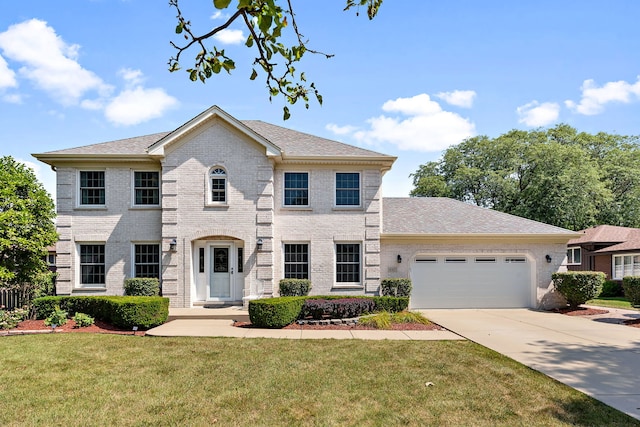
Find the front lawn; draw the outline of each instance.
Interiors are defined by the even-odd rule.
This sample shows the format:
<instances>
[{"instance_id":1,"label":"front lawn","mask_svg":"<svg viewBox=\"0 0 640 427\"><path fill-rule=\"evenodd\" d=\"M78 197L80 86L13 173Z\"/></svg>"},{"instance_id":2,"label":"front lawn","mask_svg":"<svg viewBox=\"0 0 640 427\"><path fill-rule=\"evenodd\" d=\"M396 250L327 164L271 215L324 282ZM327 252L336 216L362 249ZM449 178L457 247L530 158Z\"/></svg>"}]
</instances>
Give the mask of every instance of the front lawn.
<instances>
[{"instance_id":1,"label":"front lawn","mask_svg":"<svg viewBox=\"0 0 640 427\"><path fill-rule=\"evenodd\" d=\"M625 309L636 310L640 310L636 307L633 307L627 299L623 297L600 297L595 299L590 300L585 304L604 307Z\"/></svg>"},{"instance_id":2,"label":"front lawn","mask_svg":"<svg viewBox=\"0 0 640 427\"><path fill-rule=\"evenodd\" d=\"M492 351L468 341L441 341L284 340L217 338L158 338L115 335L58 333L42 335L0 337L0 365L3 371L0 386L0 426L39 425L182 425L197 426L220 425L267 426L334 425L346 426L501 425L640 425L637 421L591 398Z\"/></svg>"}]
</instances>

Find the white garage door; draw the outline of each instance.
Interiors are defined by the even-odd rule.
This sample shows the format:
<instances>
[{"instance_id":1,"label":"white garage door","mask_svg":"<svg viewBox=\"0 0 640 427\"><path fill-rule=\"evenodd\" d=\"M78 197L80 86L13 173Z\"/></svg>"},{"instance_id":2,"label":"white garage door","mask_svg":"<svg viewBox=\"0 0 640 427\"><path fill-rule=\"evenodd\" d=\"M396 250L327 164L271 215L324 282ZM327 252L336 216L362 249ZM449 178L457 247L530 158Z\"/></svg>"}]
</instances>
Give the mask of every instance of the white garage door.
<instances>
[{"instance_id":1,"label":"white garage door","mask_svg":"<svg viewBox=\"0 0 640 427\"><path fill-rule=\"evenodd\" d=\"M411 276L413 287L410 308L510 308L531 306L531 271L532 265L524 255L456 255L418 256L412 265Z\"/></svg>"}]
</instances>

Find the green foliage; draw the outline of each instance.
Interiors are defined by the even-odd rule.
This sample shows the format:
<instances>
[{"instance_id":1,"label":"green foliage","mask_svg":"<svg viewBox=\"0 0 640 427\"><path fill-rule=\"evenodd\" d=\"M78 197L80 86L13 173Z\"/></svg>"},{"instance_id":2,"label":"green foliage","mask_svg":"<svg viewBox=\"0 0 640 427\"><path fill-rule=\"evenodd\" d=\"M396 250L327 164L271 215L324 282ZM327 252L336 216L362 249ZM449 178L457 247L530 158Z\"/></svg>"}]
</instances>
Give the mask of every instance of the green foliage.
<instances>
[{"instance_id":1,"label":"green foliage","mask_svg":"<svg viewBox=\"0 0 640 427\"><path fill-rule=\"evenodd\" d=\"M50 315L57 305L64 310L75 313L79 312L88 314L98 319L122 328L127 329L137 326L141 329L148 329L166 322L168 314L169 299L160 297L132 296L76 296L72 297L45 297L36 299L33 303L37 318L44 318Z\"/></svg>"},{"instance_id":2,"label":"green foliage","mask_svg":"<svg viewBox=\"0 0 640 427\"><path fill-rule=\"evenodd\" d=\"M256 55L249 80L255 80L260 72L264 73L270 101L274 96L282 95L288 103L292 105L301 100L309 109L309 99L312 94L321 105L323 100L314 83L307 84L305 73L296 71L297 63L301 61L306 53L318 54L327 58L333 56L309 48L303 35L299 32L291 2L280 0L239 0L234 8L229 0L214 0L214 7L219 10L228 9L227 21L202 35L195 35L191 22L183 14L178 4L178 0L170 0L169 4L176 9L178 22L174 30L183 40L178 43L170 42L176 50L175 56L170 58L168 65L170 73L181 69L180 56L195 45L196 53L193 66L186 70L190 80L203 82L224 70L229 74L236 68L233 59L227 55L223 49L207 48L204 42L235 23L245 26L249 34L245 43L246 47L255 51ZM346 0L345 10L355 8L359 15L359 7L366 7L368 19L374 19L381 5L383 0ZM284 121L290 117L289 107L283 106ZM291 29L292 34L287 34L286 29ZM287 46L283 41L292 42Z\"/></svg>"},{"instance_id":3,"label":"green foliage","mask_svg":"<svg viewBox=\"0 0 640 427\"><path fill-rule=\"evenodd\" d=\"M44 324L48 326L54 325L59 326L66 324L68 320L68 312L63 310L59 307L55 307L52 313L45 319Z\"/></svg>"},{"instance_id":4,"label":"green foliage","mask_svg":"<svg viewBox=\"0 0 640 427\"><path fill-rule=\"evenodd\" d=\"M159 282L158 278L129 278L124 281L124 294L127 296L158 296L160 291Z\"/></svg>"},{"instance_id":5,"label":"green foliage","mask_svg":"<svg viewBox=\"0 0 640 427\"><path fill-rule=\"evenodd\" d=\"M431 323L428 319L418 312L402 311L395 313L390 313L385 311L368 316L362 317L358 322L363 325L375 327L377 329L390 329L393 324L414 323L428 325Z\"/></svg>"},{"instance_id":6,"label":"green foliage","mask_svg":"<svg viewBox=\"0 0 640 427\"><path fill-rule=\"evenodd\" d=\"M409 297L376 296L378 297L373 297L375 305L374 311L379 312L385 311L391 313L400 312L407 309L409 304Z\"/></svg>"},{"instance_id":7,"label":"green foliage","mask_svg":"<svg viewBox=\"0 0 640 427\"><path fill-rule=\"evenodd\" d=\"M299 318L303 305L305 301L305 297L280 297L278 298L272 298L253 300L249 301L249 305L248 309L251 323L257 327L266 328L281 328L290 324Z\"/></svg>"},{"instance_id":8,"label":"green foliage","mask_svg":"<svg viewBox=\"0 0 640 427\"><path fill-rule=\"evenodd\" d=\"M47 253L46 247L55 243L57 238L53 221L55 215L54 204L51 198L30 168L8 156L0 157L0 282L5 287L31 286L35 291L50 275L47 265L44 259Z\"/></svg>"},{"instance_id":9,"label":"green foliage","mask_svg":"<svg viewBox=\"0 0 640 427\"><path fill-rule=\"evenodd\" d=\"M628 276L623 278L623 284L624 296L628 299L632 306L640 306L640 276Z\"/></svg>"},{"instance_id":10,"label":"green foliage","mask_svg":"<svg viewBox=\"0 0 640 427\"><path fill-rule=\"evenodd\" d=\"M381 293L383 296L410 297L411 292L412 288L412 284L411 279L405 278L390 278L382 280L381 285Z\"/></svg>"},{"instance_id":11,"label":"green foliage","mask_svg":"<svg viewBox=\"0 0 640 427\"><path fill-rule=\"evenodd\" d=\"M623 296L623 291L621 282L617 281L609 280L605 280L603 285L602 290L598 296L598 298L605 298Z\"/></svg>"},{"instance_id":12,"label":"green foliage","mask_svg":"<svg viewBox=\"0 0 640 427\"><path fill-rule=\"evenodd\" d=\"M411 192L412 196L447 197L577 231L598 224L613 224L631 227L640 227L640 154L639 137L608 134L604 133L592 134L580 132L564 123L551 128L526 131L512 130L496 138L476 136L446 150L440 160L424 164L412 175L414 188Z\"/></svg>"},{"instance_id":13,"label":"green foliage","mask_svg":"<svg viewBox=\"0 0 640 427\"><path fill-rule=\"evenodd\" d=\"M86 327L90 326L94 324L95 319L87 314L79 312L77 312L72 318L75 322L77 328Z\"/></svg>"},{"instance_id":14,"label":"green foliage","mask_svg":"<svg viewBox=\"0 0 640 427\"><path fill-rule=\"evenodd\" d=\"M279 283L279 291L281 296L304 296L308 295L312 286L310 280L306 279L281 279Z\"/></svg>"},{"instance_id":15,"label":"green foliage","mask_svg":"<svg viewBox=\"0 0 640 427\"><path fill-rule=\"evenodd\" d=\"M571 308L575 308L598 295L599 295L606 277L604 273L600 272L580 271L572 271L551 274L555 288L567 301Z\"/></svg>"},{"instance_id":16,"label":"green foliage","mask_svg":"<svg viewBox=\"0 0 640 427\"><path fill-rule=\"evenodd\" d=\"M20 308L9 311L0 309L0 330L7 329L12 329L16 327L20 322L28 317L29 311L26 309Z\"/></svg>"}]
</instances>

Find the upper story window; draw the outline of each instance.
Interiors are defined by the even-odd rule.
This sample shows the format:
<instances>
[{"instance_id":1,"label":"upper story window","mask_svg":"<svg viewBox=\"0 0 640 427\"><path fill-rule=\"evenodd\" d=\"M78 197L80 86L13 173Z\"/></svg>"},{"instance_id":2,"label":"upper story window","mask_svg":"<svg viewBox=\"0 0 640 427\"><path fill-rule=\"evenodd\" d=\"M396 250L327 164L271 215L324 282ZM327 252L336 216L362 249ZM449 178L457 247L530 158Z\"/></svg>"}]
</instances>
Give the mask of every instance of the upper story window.
<instances>
[{"instance_id":1,"label":"upper story window","mask_svg":"<svg viewBox=\"0 0 640 427\"><path fill-rule=\"evenodd\" d=\"M217 167L212 169L209 175L210 183L210 202L226 202L226 191L227 173L223 168Z\"/></svg>"},{"instance_id":2,"label":"upper story window","mask_svg":"<svg viewBox=\"0 0 640 427\"><path fill-rule=\"evenodd\" d=\"M284 206L309 206L309 180L308 173L304 172L284 172Z\"/></svg>"},{"instance_id":3,"label":"upper story window","mask_svg":"<svg viewBox=\"0 0 640 427\"><path fill-rule=\"evenodd\" d=\"M360 206L360 174L356 172L357 173L336 173L336 198L335 200L336 206Z\"/></svg>"},{"instance_id":4,"label":"upper story window","mask_svg":"<svg viewBox=\"0 0 640 427\"><path fill-rule=\"evenodd\" d=\"M105 205L105 171L80 171L80 183L79 187L80 193L80 205Z\"/></svg>"},{"instance_id":5,"label":"upper story window","mask_svg":"<svg viewBox=\"0 0 640 427\"><path fill-rule=\"evenodd\" d=\"M570 265L580 265L582 261L581 260L581 248L579 247L571 247L567 249L567 264Z\"/></svg>"},{"instance_id":6,"label":"upper story window","mask_svg":"<svg viewBox=\"0 0 640 427\"><path fill-rule=\"evenodd\" d=\"M159 172L155 171L134 171L134 204L141 206L156 206L160 204L160 185Z\"/></svg>"}]
</instances>

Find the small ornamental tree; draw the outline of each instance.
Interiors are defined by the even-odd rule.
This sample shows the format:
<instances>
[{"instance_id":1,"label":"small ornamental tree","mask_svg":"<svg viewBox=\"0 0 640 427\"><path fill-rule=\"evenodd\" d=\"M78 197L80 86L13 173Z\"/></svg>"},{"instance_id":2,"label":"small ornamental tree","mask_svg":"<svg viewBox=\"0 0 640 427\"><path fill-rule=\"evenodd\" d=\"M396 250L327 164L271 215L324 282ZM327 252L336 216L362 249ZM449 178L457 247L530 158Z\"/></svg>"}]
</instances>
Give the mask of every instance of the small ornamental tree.
<instances>
[{"instance_id":1,"label":"small ornamental tree","mask_svg":"<svg viewBox=\"0 0 640 427\"><path fill-rule=\"evenodd\" d=\"M0 287L17 288L22 287L36 293L40 286L49 282L52 279L45 260L47 253L46 247L55 243L57 239L54 222L55 212L53 201L31 169L9 156L0 157Z\"/></svg>"}]
</instances>

